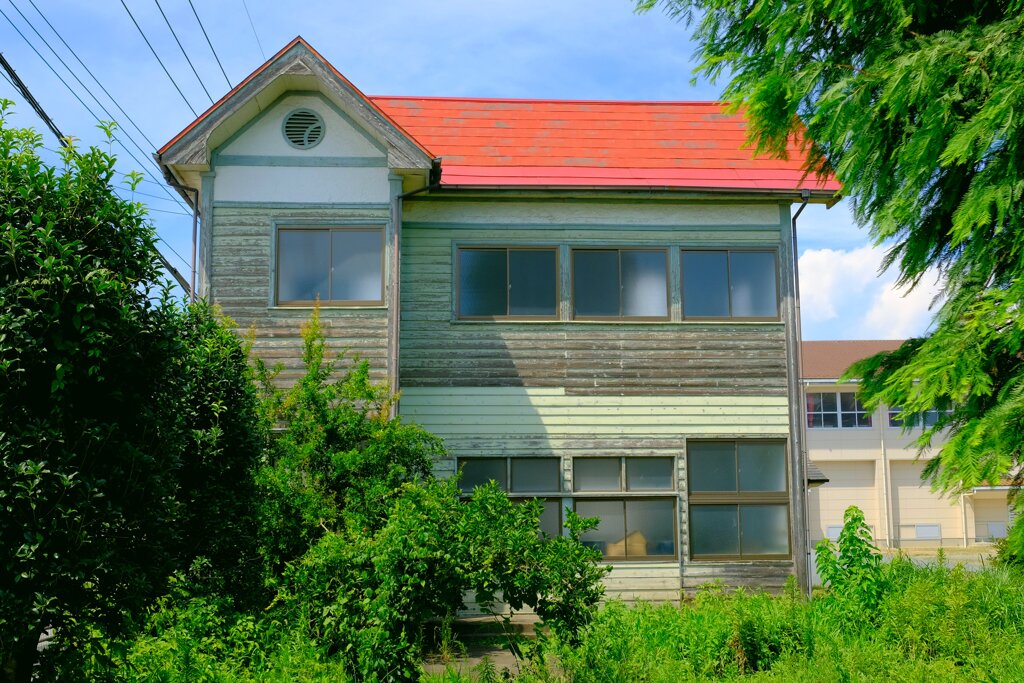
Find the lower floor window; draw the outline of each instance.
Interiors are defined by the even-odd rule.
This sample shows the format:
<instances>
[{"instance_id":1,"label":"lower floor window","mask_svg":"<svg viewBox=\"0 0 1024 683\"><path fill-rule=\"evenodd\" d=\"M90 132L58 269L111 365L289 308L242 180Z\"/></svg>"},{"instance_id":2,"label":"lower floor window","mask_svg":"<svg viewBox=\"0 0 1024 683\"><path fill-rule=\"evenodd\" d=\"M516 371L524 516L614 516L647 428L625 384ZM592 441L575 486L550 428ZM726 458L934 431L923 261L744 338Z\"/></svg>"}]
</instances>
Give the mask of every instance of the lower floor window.
<instances>
[{"instance_id":1,"label":"lower floor window","mask_svg":"<svg viewBox=\"0 0 1024 683\"><path fill-rule=\"evenodd\" d=\"M753 558L790 557L788 505L770 504L692 504L690 508L691 554L695 559L734 558Z\"/></svg>"},{"instance_id":2,"label":"lower floor window","mask_svg":"<svg viewBox=\"0 0 1024 683\"><path fill-rule=\"evenodd\" d=\"M598 528L586 532L581 539L584 544L599 549L605 559L652 559L663 558L674 559L676 555L676 505L674 499L630 499L575 500L575 512L582 517L596 517L601 520Z\"/></svg>"},{"instance_id":3,"label":"lower floor window","mask_svg":"<svg viewBox=\"0 0 1024 683\"><path fill-rule=\"evenodd\" d=\"M470 493L478 486L494 481L502 490L506 491L513 502L523 502L539 498L544 504L540 520L540 531L552 537L561 535L562 523L562 500L557 495L561 488L560 459L547 457L523 457L519 458L473 458L459 459L458 463L461 474L460 486L464 493Z\"/></svg>"}]
</instances>

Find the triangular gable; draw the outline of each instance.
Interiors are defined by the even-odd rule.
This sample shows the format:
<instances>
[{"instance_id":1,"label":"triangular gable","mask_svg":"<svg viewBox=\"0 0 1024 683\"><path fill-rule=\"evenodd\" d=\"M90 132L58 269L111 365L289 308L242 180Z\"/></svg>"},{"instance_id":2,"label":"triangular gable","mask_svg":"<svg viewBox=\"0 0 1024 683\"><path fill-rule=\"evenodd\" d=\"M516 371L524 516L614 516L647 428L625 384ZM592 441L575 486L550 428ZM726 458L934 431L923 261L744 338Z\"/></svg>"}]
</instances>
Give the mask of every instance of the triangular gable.
<instances>
[{"instance_id":1,"label":"triangular gable","mask_svg":"<svg viewBox=\"0 0 1024 683\"><path fill-rule=\"evenodd\" d=\"M345 109L353 121L387 146L389 167L397 169L430 169L434 156L343 76L301 37L297 37L235 87L157 152L158 162L165 167L174 166L196 169L208 167L212 151L277 100L285 91L299 89L318 89Z\"/></svg>"}]
</instances>

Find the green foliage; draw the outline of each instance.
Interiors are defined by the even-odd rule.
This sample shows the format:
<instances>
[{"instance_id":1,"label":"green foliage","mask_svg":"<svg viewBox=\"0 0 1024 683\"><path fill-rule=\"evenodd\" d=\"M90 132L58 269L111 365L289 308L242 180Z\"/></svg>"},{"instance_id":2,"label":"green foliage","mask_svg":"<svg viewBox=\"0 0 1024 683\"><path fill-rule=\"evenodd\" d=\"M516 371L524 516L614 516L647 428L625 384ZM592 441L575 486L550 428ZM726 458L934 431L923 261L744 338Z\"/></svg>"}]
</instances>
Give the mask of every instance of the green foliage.
<instances>
[{"instance_id":1,"label":"green foliage","mask_svg":"<svg viewBox=\"0 0 1024 683\"><path fill-rule=\"evenodd\" d=\"M30 678L37 640L46 627L55 627L53 652L103 658L109 655L101 638L118 634L131 616L162 591L168 574L191 566L241 592L252 557L246 482L262 448L258 406L240 343L205 305L182 311L161 279L154 232L141 205L120 199L110 186L115 158L99 150L63 149L63 169L48 168L38 157L39 135L2 125L9 103L0 101L0 463L0 658L6 675L20 681Z\"/></svg>"},{"instance_id":2,"label":"green foliage","mask_svg":"<svg viewBox=\"0 0 1024 683\"><path fill-rule=\"evenodd\" d=\"M900 558L881 568L885 589L876 607L876 618L870 621L850 612L848 603L830 599L807 601L794 593L776 597L740 591L730 594L712 586L681 606L639 604L633 609L613 601L601 609L583 640L575 645L559 644L557 654L565 680L577 683L632 681L662 682L728 680L791 681L897 680L902 681L941 680L945 681L1018 680L1024 673L1024 586L1016 575L1000 570L971 572L938 564L922 567ZM547 680L529 674L521 680Z\"/></svg>"},{"instance_id":3,"label":"green foliage","mask_svg":"<svg viewBox=\"0 0 1024 683\"><path fill-rule=\"evenodd\" d=\"M494 485L478 488L469 500L463 500L456 480L438 481L431 474L434 461L445 452L439 439L390 415L394 400L385 387L371 382L368 363L357 360L337 379L316 310L303 331L306 374L289 389L276 388L274 371L258 365L267 419L281 428L256 479L261 491L260 532L268 583L278 589L274 610L318 645L323 656L340 658L350 676L359 680L413 680L419 676L427 622L449 618L463 606L463 594L474 590L480 605L497 607L499 599L515 610L528 605L568 640L583 632L601 595L599 553L580 544L578 535L590 525L570 514L570 536L546 539L539 534L540 503L515 504Z\"/></svg>"},{"instance_id":4,"label":"green foliage","mask_svg":"<svg viewBox=\"0 0 1024 683\"><path fill-rule=\"evenodd\" d=\"M906 0L811 0L799 3L732 0L638 0L641 10L658 5L694 26L702 75L728 79L723 96L746 112L755 149L782 156L795 135L813 170L833 169L853 203L856 219L868 226L876 243L889 247L886 264L896 266L901 284L940 277L946 297L937 311L932 333L855 365L847 376L861 379L861 397L870 408L882 403L901 407L910 422L928 409L951 409L951 414L924 430L918 442L923 448L945 428L950 434L924 472L942 490L958 492L982 484L1021 483L1024 436L1024 264L1024 127L1019 122L1024 100L1024 7L1019 0L971 0L953 3ZM1017 552L1024 551L1024 530L1011 536Z\"/></svg>"},{"instance_id":5,"label":"green foliage","mask_svg":"<svg viewBox=\"0 0 1024 683\"><path fill-rule=\"evenodd\" d=\"M833 594L850 600L869 612L876 607L885 589L882 567L881 555L873 543L873 536L861 510L855 506L849 506L844 513L844 523L836 545L824 537L816 546L816 566L820 577Z\"/></svg>"}]
</instances>

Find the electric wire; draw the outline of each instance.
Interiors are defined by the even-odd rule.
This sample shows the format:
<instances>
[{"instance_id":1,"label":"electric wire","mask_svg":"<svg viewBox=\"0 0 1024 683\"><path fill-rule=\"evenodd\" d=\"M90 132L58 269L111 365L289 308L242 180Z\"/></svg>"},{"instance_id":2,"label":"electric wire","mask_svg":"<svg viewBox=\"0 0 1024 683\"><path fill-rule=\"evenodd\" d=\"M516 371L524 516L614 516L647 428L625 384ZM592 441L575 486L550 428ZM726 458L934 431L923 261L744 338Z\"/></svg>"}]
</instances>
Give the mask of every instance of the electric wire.
<instances>
[{"instance_id":1,"label":"electric wire","mask_svg":"<svg viewBox=\"0 0 1024 683\"><path fill-rule=\"evenodd\" d=\"M247 16L254 36L264 61L266 60L266 56L257 32L247 5L246 0L242 0L243 7Z\"/></svg>"},{"instance_id":2,"label":"electric wire","mask_svg":"<svg viewBox=\"0 0 1024 683\"><path fill-rule=\"evenodd\" d=\"M141 128L121 106L113 96L103 85L78 55L57 30L49 20L35 4L34 0L27 0L39 15L65 47L78 62L86 72L120 112L142 137L152 149L156 150L156 145L152 142Z\"/></svg>"},{"instance_id":3,"label":"electric wire","mask_svg":"<svg viewBox=\"0 0 1024 683\"><path fill-rule=\"evenodd\" d=\"M153 47L145 33L140 26L131 12L124 0L120 0L122 5L126 11L140 34L143 38L150 50L181 97L193 114L198 118L198 114L189 102L182 91Z\"/></svg>"},{"instance_id":4,"label":"electric wire","mask_svg":"<svg viewBox=\"0 0 1024 683\"><path fill-rule=\"evenodd\" d=\"M111 121L115 118L58 54L49 43L14 3L10 0L9 3L70 74L99 106ZM100 118L78 95L67 82L42 55L7 15L1 9L0 12L22 38L76 99L93 117L98 122L103 122ZM126 147L119 137L115 136L114 141L141 167L145 168L145 162L141 161L133 152ZM148 158L147 152L136 142L127 129L122 128L125 137L137 148L144 158ZM164 186L164 191L184 209L188 208ZM150 158L150 162L155 167L155 163Z\"/></svg>"},{"instance_id":5,"label":"electric wire","mask_svg":"<svg viewBox=\"0 0 1024 683\"><path fill-rule=\"evenodd\" d=\"M223 75L228 86L229 90L233 87L231 82L227 75L219 57L210 39L194 5L192 0L188 0L191 8L204 36Z\"/></svg>"},{"instance_id":6,"label":"electric wire","mask_svg":"<svg viewBox=\"0 0 1024 683\"><path fill-rule=\"evenodd\" d=\"M160 4L159 0L154 0L157 7L182 53L212 105L213 99L206 87L187 53L181 43L172 25Z\"/></svg>"},{"instance_id":7,"label":"electric wire","mask_svg":"<svg viewBox=\"0 0 1024 683\"><path fill-rule=\"evenodd\" d=\"M157 236L157 240L165 245L181 262L187 269L191 270L191 264L165 240L161 237Z\"/></svg>"}]
</instances>

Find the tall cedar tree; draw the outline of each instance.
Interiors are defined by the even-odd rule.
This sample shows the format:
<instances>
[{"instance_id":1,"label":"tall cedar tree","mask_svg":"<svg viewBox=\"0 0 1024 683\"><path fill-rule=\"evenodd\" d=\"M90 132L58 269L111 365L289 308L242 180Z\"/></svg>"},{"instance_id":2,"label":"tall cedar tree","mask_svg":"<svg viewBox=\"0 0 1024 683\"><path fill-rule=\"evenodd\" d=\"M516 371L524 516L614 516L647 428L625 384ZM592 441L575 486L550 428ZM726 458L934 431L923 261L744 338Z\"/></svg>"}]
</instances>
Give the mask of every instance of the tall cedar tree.
<instances>
[{"instance_id":1,"label":"tall cedar tree","mask_svg":"<svg viewBox=\"0 0 1024 683\"><path fill-rule=\"evenodd\" d=\"M943 2L902 0L639 0L641 11L657 6L694 28L699 63L697 74L727 82L722 97L747 114L753 149L781 156L792 134L805 126L809 171L832 169L852 200L855 218L887 252L885 267L897 268L900 284L915 286L923 279L940 276L945 295L929 335L908 340L895 352L880 354L853 365L846 376L861 381L861 397L871 407L884 403L901 407L907 424L919 424L926 409L945 411L935 425L923 429L917 445L925 449L939 433L949 429L949 440L935 451L923 474L941 489L954 492L1010 480L1019 490L1024 437L1024 316L1020 315L1024 294L1024 129L1024 3L1019 0ZM1010 546L1024 550L1024 521L1011 532Z\"/></svg>"},{"instance_id":2,"label":"tall cedar tree","mask_svg":"<svg viewBox=\"0 0 1024 683\"><path fill-rule=\"evenodd\" d=\"M101 632L113 636L153 597L162 591L170 571L188 569L201 556L205 576L242 595L254 580L255 527L251 521L252 474L263 447L263 423L244 349L205 304L183 309L173 301L160 272L154 231L141 204L122 199L113 191L114 157L98 148L62 150L63 168L48 167L39 157L40 135L4 125L11 102L0 99L0 680L30 681L37 659L36 645L44 630L53 627L55 639L46 657L91 653Z\"/></svg>"}]
</instances>

